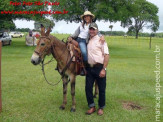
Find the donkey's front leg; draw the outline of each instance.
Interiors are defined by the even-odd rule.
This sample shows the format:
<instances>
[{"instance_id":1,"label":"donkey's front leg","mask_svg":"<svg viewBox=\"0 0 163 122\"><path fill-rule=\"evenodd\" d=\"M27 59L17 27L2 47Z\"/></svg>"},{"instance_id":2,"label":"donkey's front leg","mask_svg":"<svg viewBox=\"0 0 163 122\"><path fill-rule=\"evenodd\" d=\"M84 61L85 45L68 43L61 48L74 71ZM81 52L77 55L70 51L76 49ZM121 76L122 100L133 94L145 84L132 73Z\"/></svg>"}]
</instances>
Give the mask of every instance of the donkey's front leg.
<instances>
[{"instance_id":1,"label":"donkey's front leg","mask_svg":"<svg viewBox=\"0 0 163 122\"><path fill-rule=\"evenodd\" d=\"M71 75L70 78L71 84L71 88L72 102L72 106L70 111L73 112L75 112L76 108L76 104L75 95L75 77L76 79L75 75Z\"/></svg>"},{"instance_id":2,"label":"donkey's front leg","mask_svg":"<svg viewBox=\"0 0 163 122\"><path fill-rule=\"evenodd\" d=\"M61 110L64 110L65 108L66 103L67 105L67 85L69 81L68 80L68 76L64 76L62 80L63 80L63 102L61 106L60 107Z\"/></svg>"}]
</instances>

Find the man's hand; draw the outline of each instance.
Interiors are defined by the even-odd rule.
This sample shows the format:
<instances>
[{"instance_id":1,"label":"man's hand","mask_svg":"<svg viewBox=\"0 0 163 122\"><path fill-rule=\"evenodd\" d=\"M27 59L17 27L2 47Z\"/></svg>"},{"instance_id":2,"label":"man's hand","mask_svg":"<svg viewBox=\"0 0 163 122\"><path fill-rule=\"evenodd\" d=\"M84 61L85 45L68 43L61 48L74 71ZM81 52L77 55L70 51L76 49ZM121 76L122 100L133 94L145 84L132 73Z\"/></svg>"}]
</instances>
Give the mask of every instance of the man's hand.
<instances>
[{"instance_id":1,"label":"man's hand","mask_svg":"<svg viewBox=\"0 0 163 122\"><path fill-rule=\"evenodd\" d=\"M105 41L105 40L104 36L103 35L100 37L100 41L103 45Z\"/></svg>"},{"instance_id":2,"label":"man's hand","mask_svg":"<svg viewBox=\"0 0 163 122\"><path fill-rule=\"evenodd\" d=\"M105 69L102 69L99 75L101 78L105 77L106 73Z\"/></svg>"}]
</instances>

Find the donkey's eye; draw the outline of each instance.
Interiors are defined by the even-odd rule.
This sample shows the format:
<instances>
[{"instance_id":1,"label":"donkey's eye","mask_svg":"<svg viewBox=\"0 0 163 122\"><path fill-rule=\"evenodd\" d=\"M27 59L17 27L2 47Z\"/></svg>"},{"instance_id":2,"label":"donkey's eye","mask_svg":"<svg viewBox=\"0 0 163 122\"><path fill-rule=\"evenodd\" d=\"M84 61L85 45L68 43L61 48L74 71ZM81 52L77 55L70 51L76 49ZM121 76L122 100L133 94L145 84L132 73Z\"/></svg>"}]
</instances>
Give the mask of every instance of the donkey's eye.
<instances>
[{"instance_id":1,"label":"donkey's eye","mask_svg":"<svg viewBox=\"0 0 163 122\"><path fill-rule=\"evenodd\" d=\"M44 46L45 44L46 43L41 43L41 46Z\"/></svg>"}]
</instances>

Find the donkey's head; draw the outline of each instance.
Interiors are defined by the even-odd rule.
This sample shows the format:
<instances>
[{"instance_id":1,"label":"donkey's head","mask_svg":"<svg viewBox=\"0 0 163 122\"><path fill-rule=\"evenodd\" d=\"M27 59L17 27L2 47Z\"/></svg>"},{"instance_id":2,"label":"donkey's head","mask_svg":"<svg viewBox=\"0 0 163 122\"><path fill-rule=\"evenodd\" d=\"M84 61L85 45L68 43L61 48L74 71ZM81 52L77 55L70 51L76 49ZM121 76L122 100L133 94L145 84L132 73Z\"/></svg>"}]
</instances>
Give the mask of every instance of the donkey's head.
<instances>
[{"instance_id":1,"label":"donkey's head","mask_svg":"<svg viewBox=\"0 0 163 122\"><path fill-rule=\"evenodd\" d=\"M42 24L41 26L41 35L38 41L37 40L37 45L31 58L31 63L35 65L39 64L44 58L45 56L50 54L51 52L51 41L49 35L51 30L50 26L46 33L45 32L45 28Z\"/></svg>"}]
</instances>

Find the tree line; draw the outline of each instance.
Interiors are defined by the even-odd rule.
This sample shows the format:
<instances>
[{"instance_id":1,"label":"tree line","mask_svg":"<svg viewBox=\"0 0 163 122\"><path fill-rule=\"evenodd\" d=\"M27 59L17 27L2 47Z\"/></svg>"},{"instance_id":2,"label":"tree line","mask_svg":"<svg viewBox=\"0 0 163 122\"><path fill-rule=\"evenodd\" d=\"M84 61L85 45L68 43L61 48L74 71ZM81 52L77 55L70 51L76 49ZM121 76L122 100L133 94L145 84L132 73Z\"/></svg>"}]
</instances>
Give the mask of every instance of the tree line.
<instances>
[{"instance_id":1,"label":"tree line","mask_svg":"<svg viewBox=\"0 0 163 122\"><path fill-rule=\"evenodd\" d=\"M124 35L129 36L135 36L135 33L130 33L122 31L100 31L100 33L106 36L126 36ZM28 28L16 28L10 31L24 32L29 32L30 29ZM151 35L151 33L144 33L140 32L139 35L141 37L150 37ZM163 32L161 33L155 33L151 36L154 37L163 38ZM32 30L34 31L38 31L40 30L34 29Z\"/></svg>"},{"instance_id":2,"label":"tree line","mask_svg":"<svg viewBox=\"0 0 163 122\"><path fill-rule=\"evenodd\" d=\"M100 31L101 34L111 36L134 36L137 34L133 32L132 33L121 31ZM154 37L163 38L163 32L161 33L152 33L152 36L151 33L145 33L139 32L139 35L137 36L144 37L150 37L150 36Z\"/></svg>"}]
</instances>

